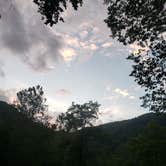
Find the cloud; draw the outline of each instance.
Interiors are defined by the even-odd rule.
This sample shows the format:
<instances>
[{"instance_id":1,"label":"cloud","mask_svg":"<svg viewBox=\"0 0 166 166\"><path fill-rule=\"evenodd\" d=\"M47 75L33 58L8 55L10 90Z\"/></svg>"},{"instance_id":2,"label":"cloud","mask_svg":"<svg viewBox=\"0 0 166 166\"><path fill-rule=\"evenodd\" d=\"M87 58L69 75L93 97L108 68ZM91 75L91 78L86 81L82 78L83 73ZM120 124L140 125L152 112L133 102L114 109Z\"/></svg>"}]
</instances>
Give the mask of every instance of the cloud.
<instances>
[{"instance_id":1,"label":"cloud","mask_svg":"<svg viewBox=\"0 0 166 166\"><path fill-rule=\"evenodd\" d=\"M62 49L61 51L61 55L62 55L65 62L69 62L73 60L75 58L76 54L75 50L71 48L65 48L67 49Z\"/></svg>"},{"instance_id":2,"label":"cloud","mask_svg":"<svg viewBox=\"0 0 166 166\"><path fill-rule=\"evenodd\" d=\"M139 50L144 50L145 51L145 55L146 53L149 49L146 45L146 47L142 47L139 45L135 43L134 44L130 44L129 47L129 52L132 53L136 54L139 53Z\"/></svg>"},{"instance_id":3,"label":"cloud","mask_svg":"<svg viewBox=\"0 0 166 166\"><path fill-rule=\"evenodd\" d=\"M127 89L122 89L118 88L112 89L111 86L107 85L109 86L106 86L106 93L104 94L104 98L103 98L104 100L117 101L121 99L122 98L124 98L132 100L136 99L137 98L133 95L131 95Z\"/></svg>"},{"instance_id":4,"label":"cloud","mask_svg":"<svg viewBox=\"0 0 166 166\"><path fill-rule=\"evenodd\" d=\"M109 106L105 107L100 110L100 116L99 118L102 122L107 123L115 121L119 121L127 119L133 117L133 115L131 111L132 110L128 110L122 106L119 106L114 104L114 105Z\"/></svg>"},{"instance_id":5,"label":"cloud","mask_svg":"<svg viewBox=\"0 0 166 166\"><path fill-rule=\"evenodd\" d=\"M4 65L2 62L3 61L0 61L0 77L5 77L5 76L4 67L3 69Z\"/></svg>"},{"instance_id":6,"label":"cloud","mask_svg":"<svg viewBox=\"0 0 166 166\"><path fill-rule=\"evenodd\" d=\"M121 96L122 97L127 98L132 100L135 99L135 96L131 95L127 89L122 89L116 88L115 90L114 88L114 93L115 93Z\"/></svg>"},{"instance_id":7,"label":"cloud","mask_svg":"<svg viewBox=\"0 0 166 166\"><path fill-rule=\"evenodd\" d=\"M91 44L90 47L91 50L97 50L99 48L95 45L97 44Z\"/></svg>"},{"instance_id":8,"label":"cloud","mask_svg":"<svg viewBox=\"0 0 166 166\"><path fill-rule=\"evenodd\" d=\"M85 1L83 6L81 7L77 13L73 12L72 8L68 7L70 8L64 13L65 23L68 26L60 26L63 24L58 24L57 26L57 30L61 33L61 37L64 38L65 43L67 47L71 47L76 51L78 56L74 59L78 62L84 62L88 60L94 55L97 54L95 53L102 55L106 53L103 50L109 49L106 47L102 47L103 43L109 43L110 39L109 34L109 30L103 20L107 17L107 8L100 0L96 0L94 1ZM68 35L68 36L64 35L67 31Z\"/></svg>"},{"instance_id":9,"label":"cloud","mask_svg":"<svg viewBox=\"0 0 166 166\"><path fill-rule=\"evenodd\" d=\"M9 101L9 97L6 93L5 91L1 90L0 91L0 101L3 101L8 102Z\"/></svg>"},{"instance_id":10,"label":"cloud","mask_svg":"<svg viewBox=\"0 0 166 166\"><path fill-rule=\"evenodd\" d=\"M109 92L111 91L111 85L107 85L106 87L106 91Z\"/></svg>"},{"instance_id":11,"label":"cloud","mask_svg":"<svg viewBox=\"0 0 166 166\"><path fill-rule=\"evenodd\" d=\"M1 67L0 69L0 77L5 77L5 73L3 69Z\"/></svg>"},{"instance_id":12,"label":"cloud","mask_svg":"<svg viewBox=\"0 0 166 166\"><path fill-rule=\"evenodd\" d=\"M112 46L112 43L110 42L105 42L107 43L103 43L102 46L102 47L107 48Z\"/></svg>"},{"instance_id":13,"label":"cloud","mask_svg":"<svg viewBox=\"0 0 166 166\"><path fill-rule=\"evenodd\" d=\"M71 104L65 101L54 100L53 98L47 97L47 102L49 106L49 112L51 112L55 114L56 115L60 114L58 113L66 112L66 111L70 105Z\"/></svg>"},{"instance_id":14,"label":"cloud","mask_svg":"<svg viewBox=\"0 0 166 166\"><path fill-rule=\"evenodd\" d=\"M16 91L17 93L16 89L8 89L6 90L0 89L0 101L4 101L8 103L14 103L12 102L16 100Z\"/></svg>"},{"instance_id":15,"label":"cloud","mask_svg":"<svg viewBox=\"0 0 166 166\"><path fill-rule=\"evenodd\" d=\"M56 25L56 29L60 35L63 39L66 48L70 47L74 49L77 53L77 57L73 59L71 59L79 63L83 63L91 59L93 56L98 55L110 57L122 55L125 56L124 53L127 49L121 45L117 42L110 38L110 31L106 24L105 24L103 20L107 17L107 6L103 4L100 0L96 0L94 1L85 1L83 6L76 12L73 11L71 6L69 4L69 6L68 10L64 12L64 14L65 24L58 24Z\"/></svg>"},{"instance_id":16,"label":"cloud","mask_svg":"<svg viewBox=\"0 0 166 166\"><path fill-rule=\"evenodd\" d=\"M140 115L145 113L145 111L143 110L138 109L138 110L135 108L129 108L124 105L112 104L114 105L108 106L107 106L101 109L100 114L100 120L105 123L107 123L115 121L119 121L128 119L133 118Z\"/></svg>"},{"instance_id":17,"label":"cloud","mask_svg":"<svg viewBox=\"0 0 166 166\"><path fill-rule=\"evenodd\" d=\"M59 51L63 45L63 42L60 36L52 32L50 28L46 27L41 20L41 19L37 12L37 8L34 7L32 2L25 2L23 3L19 0L14 1L11 3L7 0L1 0L1 7L3 11L8 10L8 11L2 14L1 24L0 29L1 33L0 38L0 48L2 48L11 53L10 54L18 57L22 61L28 65L33 69L37 71L41 71L45 70L50 69L50 66L55 66L57 62L60 58L60 53Z\"/></svg>"},{"instance_id":18,"label":"cloud","mask_svg":"<svg viewBox=\"0 0 166 166\"><path fill-rule=\"evenodd\" d=\"M80 42L78 38L76 37L70 36L72 35L65 34L61 34L64 39L64 40L68 46L73 47L73 46L76 47L80 47Z\"/></svg>"},{"instance_id":19,"label":"cloud","mask_svg":"<svg viewBox=\"0 0 166 166\"><path fill-rule=\"evenodd\" d=\"M113 91L116 93L124 97L130 96L129 95L129 93L126 89L124 90L117 88Z\"/></svg>"},{"instance_id":20,"label":"cloud","mask_svg":"<svg viewBox=\"0 0 166 166\"><path fill-rule=\"evenodd\" d=\"M129 99L136 99L136 97L134 96L129 96Z\"/></svg>"},{"instance_id":21,"label":"cloud","mask_svg":"<svg viewBox=\"0 0 166 166\"><path fill-rule=\"evenodd\" d=\"M88 35L88 31L84 30L81 32L79 33L81 34L79 34L81 38L81 39L85 39Z\"/></svg>"},{"instance_id":22,"label":"cloud","mask_svg":"<svg viewBox=\"0 0 166 166\"><path fill-rule=\"evenodd\" d=\"M56 91L56 95L60 96L64 96L62 97L66 96L70 96L71 94L71 92L69 90L65 89L58 89L60 90Z\"/></svg>"}]
</instances>

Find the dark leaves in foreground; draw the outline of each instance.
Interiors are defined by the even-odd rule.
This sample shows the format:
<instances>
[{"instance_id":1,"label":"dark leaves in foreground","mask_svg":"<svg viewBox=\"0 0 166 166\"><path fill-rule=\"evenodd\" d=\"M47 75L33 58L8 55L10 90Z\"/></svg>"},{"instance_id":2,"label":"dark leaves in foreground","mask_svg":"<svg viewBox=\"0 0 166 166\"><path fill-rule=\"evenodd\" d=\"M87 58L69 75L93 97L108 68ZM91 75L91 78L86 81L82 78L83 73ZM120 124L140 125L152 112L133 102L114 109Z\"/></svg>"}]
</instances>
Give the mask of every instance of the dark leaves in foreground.
<instances>
[{"instance_id":1,"label":"dark leaves in foreground","mask_svg":"<svg viewBox=\"0 0 166 166\"><path fill-rule=\"evenodd\" d=\"M143 98L143 103L142 107L149 108L150 111L159 112L165 112L166 110L166 40L162 39L155 42L155 43L151 44L150 49L149 51L139 50L138 53L134 54L134 53L129 56L128 55L128 59L133 61L135 63L133 66L133 70L130 75L131 76L135 77L135 81L140 85L145 88L146 93L145 96L141 97L142 100Z\"/></svg>"},{"instance_id":2,"label":"dark leaves in foreground","mask_svg":"<svg viewBox=\"0 0 166 166\"><path fill-rule=\"evenodd\" d=\"M105 18L106 25L110 28L112 33L112 37L117 39L124 44L130 44L135 42L139 42L140 44L144 44L148 41L152 42L153 41L161 34L166 31L166 15L165 0L112 0L105 0L105 2L109 5L108 10L108 16L106 20Z\"/></svg>"},{"instance_id":3,"label":"dark leaves in foreground","mask_svg":"<svg viewBox=\"0 0 166 166\"><path fill-rule=\"evenodd\" d=\"M52 26L60 21L64 22L64 20L62 16L62 14L67 8L67 4L69 1L72 5L75 11L76 10L77 10L79 6L82 6L82 0L34 0L34 3L38 5L38 12L42 15L42 19L45 20L45 24L47 25L48 23L51 27Z\"/></svg>"}]
</instances>

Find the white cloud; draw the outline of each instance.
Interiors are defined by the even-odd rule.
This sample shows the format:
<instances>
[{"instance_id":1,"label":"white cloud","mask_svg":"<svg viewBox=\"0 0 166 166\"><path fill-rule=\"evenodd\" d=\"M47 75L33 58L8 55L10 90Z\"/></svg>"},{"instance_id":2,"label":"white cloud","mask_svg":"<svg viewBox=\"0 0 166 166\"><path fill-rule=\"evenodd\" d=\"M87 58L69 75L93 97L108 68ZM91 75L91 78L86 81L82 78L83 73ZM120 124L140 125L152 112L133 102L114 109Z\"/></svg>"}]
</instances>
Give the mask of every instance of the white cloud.
<instances>
[{"instance_id":1,"label":"white cloud","mask_svg":"<svg viewBox=\"0 0 166 166\"><path fill-rule=\"evenodd\" d=\"M128 119L133 118L142 114L146 112L144 111L139 109L139 110L134 109L136 108L129 108L124 105L124 106L116 104L113 104L113 105L102 108L100 112L101 112L100 119L102 122L106 123L115 121L119 121Z\"/></svg>"},{"instance_id":2,"label":"white cloud","mask_svg":"<svg viewBox=\"0 0 166 166\"><path fill-rule=\"evenodd\" d=\"M56 95L64 97L66 96L70 96L71 94L70 90L66 89L60 89L56 91Z\"/></svg>"},{"instance_id":3,"label":"white cloud","mask_svg":"<svg viewBox=\"0 0 166 166\"><path fill-rule=\"evenodd\" d=\"M76 56L76 53L74 49L70 48L65 48L67 49L63 49L60 51L62 56L65 61L65 62L69 62L73 60Z\"/></svg>"},{"instance_id":4,"label":"white cloud","mask_svg":"<svg viewBox=\"0 0 166 166\"><path fill-rule=\"evenodd\" d=\"M90 47L91 50L97 50L98 48L95 44L91 44Z\"/></svg>"},{"instance_id":5,"label":"white cloud","mask_svg":"<svg viewBox=\"0 0 166 166\"><path fill-rule=\"evenodd\" d=\"M20 0L16 0L11 2L7 0L1 0L2 10L7 10L7 13L2 13L2 16L0 30L1 31L0 38L0 46L1 50L4 49L11 55L17 56L20 60L29 66L36 71L41 71L45 70L50 69L50 66L55 66L58 61L60 57L59 51L63 46L62 38L55 33L52 33L52 30L44 25L43 21L41 21L41 16L37 12L37 8L33 2L25 1L24 3ZM1 51L1 56L3 56Z\"/></svg>"},{"instance_id":6,"label":"white cloud","mask_svg":"<svg viewBox=\"0 0 166 166\"><path fill-rule=\"evenodd\" d=\"M6 90L0 89L0 101L4 101L8 103L14 103L12 102L16 101L17 97L16 96L17 90L15 89L8 89Z\"/></svg>"},{"instance_id":7,"label":"white cloud","mask_svg":"<svg viewBox=\"0 0 166 166\"><path fill-rule=\"evenodd\" d=\"M149 48L147 47L142 47L139 45L135 43L134 44L130 44L129 47L129 49L130 47L129 52L131 52L135 54L139 53L139 50L144 50L145 52L149 50Z\"/></svg>"},{"instance_id":8,"label":"white cloud","mask_svg":"<svg viewBox=\"0 0 166 166\"><path fill-rule=\"evenodd\" d=\"M98 54L103 55L103 53L102 49L105 50L107 49L103 47L98 48L104 43L109 43L110 39L109 34L110 32L103 20L106 18L107 14L107 8L100 0L97 0L93 1L85 1L82 7L80 7L78 12L75 14L70 6L66 12L65 10L65 24L62 25L58 24L56 26L56 30L61 33L61 37L65 39L64 40L66 47L70 47L74 48L78 55L77 59L75 59L78 63L80 62L84 62L90 59L96 52L96 50L98 50ZM68 34L67 38L62 36L66 36L66 32Z\"/></svg>"},{"instance_id":9,"label":"white cloud","mask_svg":"<svg viewBox=\"0 0 166 166\"><path fill-rule=\"evenodd\" d=\"M84 30L85 31L80 32L80 34L79 34L81 38L81 39L85 39L88 35L88 31Z\"/></svg>"},{"instance_id":10,"label":"white cloud","mask_svg":"<svg viewBox=\"0 0 166 166\"><path fill-rule=\"evenodd\" d=\"M124 98L132 100L136 99L137 98L133 95L131 95L127 89L123 89L117 88L113 89L109 86L107 86L106 89L106 93L104 95L103 100L116 101L121 100L121 98Z\"/></svg>"},{"instance_id":11,"label":"white cloud","mask_svg":"<svg viewBox=\"0 0 166 166\"><path fill-rule=\"evenodd\" d=\"M129 96L129 99L135 99L137 97L133 96Z\"/></svg>"},{"instance_id":12,"label":"white cloud","mask_svg":"<svg viewBox=\"0 0 166 166\"><path fill-rule=\"evenodd\" d=\"M78 47L76 48L80 47L80 42L78 38L76 37L71 36L73 35L69 35L65 34L67 35L61 34L61 37L63 37L66 45L69 46L74 47Z\"/></svg>"},{"instance_id":13,"label":"white cloud","mask_svg":"<svg viewBox=\"0 0 166 166\"><path fill-rule=\"evenodd\" d=\"M111 90L111 86L109 85L106 86L106 91L110 92Z\"/></svg>"},{"instance_id":14,"label":"white cloud","mask_svg":"<svg viewBox=\"0 0 166 166\"><path fill-rule=\"evenodd\" d=\"M48 96L47 101L49 107L49 111L59 114L59 113L64 112L67 110L70 104L66 102L62 101L55 100L49 97Z\"/></svg>"},{"instance_id":15,"label":"white cloud","mask_svg":"<svg viewBox=\"0 0 166 166\"><path fill-rule=\"evenodd\" d=\"M126 118L126 115L123 115L127 113L123 111L126 111L124 110L118 106L116 105L112 105L112 106L104 108L100 111L101 113L100 117L101 121L104 121L102 122L107 123L113 121L117 121L122 120Z\"/></svg>"},{"instance_id":16,"label":"white cloud","mask_svg":"<svg viewBox=\"0 0 166 166\"><path fill-rule=\"evenodd\" d=\"M95 34L95 35L101 30L97 27L93 27L93 31L92 29L93 34Z\"/></svg>"},{"instance_id":17,"label":"white cloud","mask_svg":"<svg viewBox=\"0 0 166 166\"><path fill-rule=\"evenodd\" d=\"M102 46L102 47L107 48L112 46L112 43L110 42L105 42L107 43L103 43Z\"/></svg>"},{"instance_id":18,"label":"white cloud","mask_svg":"<svg viewBox=\"0 0 166 166\"><path fill-rule=\"evenodd\" d=\"M4 63L0 60L0 77L5 77L4 67Z\"/></svg>"},{"instance_id":19,"label":"white cloud","mask_svg":"<svg viewBox=\"0 0 166 166\"><path fill-rule=\"evenodd\" d=\"M132 99L130 100L136 99L136 97L130 94L128 90L127 89L123 89L117 88L113 90L115 91L114 92L119 95L125 98Z\"/></svg>"},{"instance_id":20,"label":"white cloud","mask_svg":"<svg viewBox=\"0 0 166 166\"><path fill-rule=\"evenodd\" d=\"M126 89L124 90L117 88L113 91L116 93L124 97L130 96L129 95L129 93Z\"/></svg>"}]
</instances>

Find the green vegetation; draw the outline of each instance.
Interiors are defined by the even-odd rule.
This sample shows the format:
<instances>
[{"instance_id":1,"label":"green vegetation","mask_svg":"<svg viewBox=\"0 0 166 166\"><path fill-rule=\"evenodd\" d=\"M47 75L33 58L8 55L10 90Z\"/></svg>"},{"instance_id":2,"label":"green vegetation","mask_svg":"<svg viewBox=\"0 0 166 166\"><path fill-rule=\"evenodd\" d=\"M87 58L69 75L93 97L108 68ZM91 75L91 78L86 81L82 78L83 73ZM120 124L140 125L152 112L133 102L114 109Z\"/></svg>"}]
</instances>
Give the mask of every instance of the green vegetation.
<instances>
[{"instance_id":1,"label":"green vegetation","mask_svg":"<svg viewBox=\"0 0 166 166\"><path fill-rule=\"evenodd\" d=\"M85 128L79 131L71 133L68 133L60 131L54 131L44 126L43 124L35 122L13 107L3 102L0 102L0 160L2 165L7 165L11 166L16 165L49 166L53 165L64 166L76 166L80 165L89 166L93 165L100 166L134 166L147 166L147 163L153 166L166 166L166 159L164 156L164 151L166 147L166 121L165 114L156 115L152 113L144 115L134 119L118 122L110 123L96 127Z\"/></svg>"},{"instance_id":2,"label":"green vegetation","mask_svg":"<svg viewBox=\"0 0 166 166\"><path fill-rule=\"evenodd\" d=\"M62 130L66 132L73 132L77 131L86 127L92 127L93 125L93 123L92 122L98 118L98 114L99 108L100 105L96 102L89 101L88 103L80 104L76 104L73 102L71 107L68 109L66 113L62 113L58 116L57 121L57 129Z\"/></svg>"},{"instance_id":3,"label":"green vegetation","mask_svg":"<svg viewBox=\"0 0 166 166\"><path fill-rule=\"evenodd\" d=\"M17 97L20 104L18 107L18 109L19 109L30 118L35 118L35 115L38 114L44 114L44 113L47 109L47 105L45 104L46 100L43 96L44 94L43 88L39 85L35 86L37 87L30 87L27 89L21 90L21 91L17 93Z\"/></svg>"}]
</instances>

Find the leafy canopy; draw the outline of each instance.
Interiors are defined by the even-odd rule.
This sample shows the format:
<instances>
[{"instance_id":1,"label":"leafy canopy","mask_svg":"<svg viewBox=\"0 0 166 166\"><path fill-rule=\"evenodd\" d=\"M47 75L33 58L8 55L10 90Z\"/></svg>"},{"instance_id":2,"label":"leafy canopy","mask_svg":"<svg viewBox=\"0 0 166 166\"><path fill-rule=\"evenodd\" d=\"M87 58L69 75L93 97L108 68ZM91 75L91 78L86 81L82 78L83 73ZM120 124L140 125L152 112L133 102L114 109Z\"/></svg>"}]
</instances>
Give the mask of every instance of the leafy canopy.
<instances>
[{"instance_id":1,"label":"leafy canopy","mask_svg":"<svg viewBox=\"0 0 166 166\"><path fill-rule=\"evenodd\" d=\"M143 45L145 43L154 41L156 38L166 30L166 10L165 6L166 4L165 0L106 0L107 4L109 5L108 10L108 16L106 20L105 18L106 25L110 28L112 33L112 37L115 38L124 44L130 44L136 42L137 42Z\"/></svg>"},{"instance_id":2,"label":"leafy canopy","mask_svg":"<svg viewBox=\"0 0 166 166\"><path fill-rule=\"evenodd\" d=\"M18 99L20 104L19 106L19 110L21 111L29 117L29 118L36 119L36 120L40 118L44 117L45 114L44 114L47 110L46 99L44 97L44 93L43 88L39 85L35 86L34 86L27 89L22 90L19 92L17 94Z\"/></svg>"},{"instance_id":3,"label":"leafy canopy","mask_svg":"<svg viewBox=\"0 0 166 166\"><path fill-rule=\"evenodd\" d=\"M141 98L143 101L142 107L149 108L150 111L157 112L166 112L166 40L162 39L157 41L151 45L149 51L139 50L139 52L135 54L133 52L129 57L128 55L128 59L134 61L133 70L130 75L131 76L135 77L135 81L141 86L145 88L146 94L142 97Z\"/></svg>"},{"instance_id":4,"label":"leafy canopy","mask_svg":"<svg viewBox=\"0 0 166 166\"><path fill-rule=\"evenodd\" d=\"M163 36L166 30L166 0L103 0L104 3L108 5L108 16L105 20L105 22L111 31L111 36L119 41L125 45L135 43L139 44L143 47L145 46L149 48L148 52L140 50L137 54L138 55L132 54L127 58L134 61L133 70L131 76L135 77L135 81L140 85L145 88L147 93L142 98L144 102L142 106L147 107L152 111L158 112L165 111L165 92L165 59L166 55L165 44L165 39L161 36ZM52 26L56 24L60 21L64 21L62 14L67 8L69 3L73 5L74 10L77 10L79 6L82 6L84 0L33 0L38 6L38 11L42 16L42 18L45 22L45 24Z\"/></svg>"},{"instance_id":5,"label":"leafy canopy","mask_svg":"<svg viewBox=\"0 0 166 166\"><path fill-rule=\"evenodd\" d=\"M141 0L103 0L104 3L108 5L108 16L105 20L105 22L110 29L112 34L112 37L115 38L124 44L130 44L136 42L136 41L142 44L148 41L152 41L166 30L166 15L165 0L147 0L149 1ZM38 5L38 12L42 15L42 19L45 20L45 24L49 24L51 26L58 23L58 21L64 21L62 14L67 8L67 3L71 3L74 9L77 10L79 6L82 6L84 0L34 0L34 3Z\"/></svg>"},{"instance_id":6,"label":"leafy canopy","mask_svg":"<svg viewBox=\"0 0 166 166\"><path fill-rule=\"evenodd\" d=\"M98 114L99 108L100 105L96 102L88 101L90 102L85 103L81 105L82 104L76 104L73 102L71 107L68 109L66 113L63 113L59 115L57 119L58 129L67 132L73 132L78 130L89 126L93 126L92 122L98 118Z\"/></svg>"},{"instance_id":7,"label":"leafy canopy","mask_svg":"<svg viewBox=\"0 0 166 166\"><path fill-rule=\"evenodd\" d=\"M53 25L58 23L58 21L60 21L64 22L64 20L62 16L62 14L67 8L67 4L69 1L72 5L75 11L76 10L77 10L79 5L82 6L82 0L34 0L34 3L38 5L39 9L38 7L38 12L42 15L42 19L45 20L45 24L49 24L50 26L54 26Z\"/></svg>"}]
</instances>

